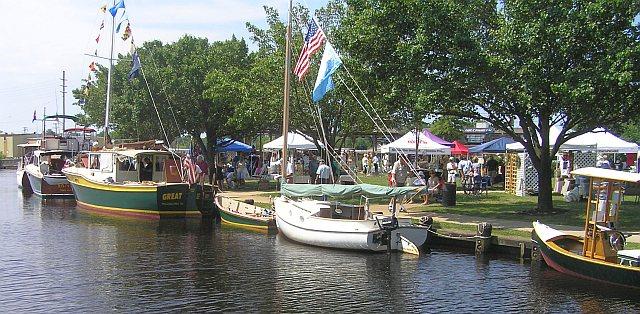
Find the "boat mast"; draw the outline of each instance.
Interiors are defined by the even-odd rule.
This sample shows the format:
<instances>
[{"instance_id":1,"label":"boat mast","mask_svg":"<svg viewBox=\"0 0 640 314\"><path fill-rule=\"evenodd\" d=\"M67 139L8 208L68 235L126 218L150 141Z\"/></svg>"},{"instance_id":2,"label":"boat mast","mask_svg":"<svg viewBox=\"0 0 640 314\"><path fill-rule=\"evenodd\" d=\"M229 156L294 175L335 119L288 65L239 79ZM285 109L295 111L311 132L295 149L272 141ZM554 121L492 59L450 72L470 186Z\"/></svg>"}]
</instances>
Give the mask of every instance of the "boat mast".
<instances>
[{"instance_id":1,"label":"boat mast","mask_svg":"<svg viewBox=\"0 0 640 314\"><path fill-rule=\"evenodd\" d=\"M292 4L292 0L289 1L288 22L286 33L285 58L284 85L284 93L283 116L283 136L282 157L281 172L283 180L286 181L288 161L287 156L288 131L289 123L289 112L290 90L290 60L291 56L290 51L291 34Z\"/></svg>"},{"instance_id":2,"label":"boat mast","mask_svg":"<svg viewBox=\"0 0 640 314\"><path fill-rule=\"evenodd\" d=\"M66 83L65 72L63 69L62 74L62 114L65 115L66 115L65 107ZM65 122L66 118L63 118L62 121L62 131L63 135L66 128Z\"/></svg>"},{"instance_id":3,"label":"boat mast","mask_svg":"<svg viewBox=\"0 0 640 314\"><path fill-rule=\"evenodd\" d=\"M105 148L108 144L112 144L109 135L109 117L110 105L111 83L111 74L113 66L113 50L114 44L115 22L115 15L112 15L112 21L111 42L109 62L109 67L107 81L106 104L105 116L104 135L104 142ZM115 6L115 0L113 0L113 6Z\"/></svg>"}]
</instances>

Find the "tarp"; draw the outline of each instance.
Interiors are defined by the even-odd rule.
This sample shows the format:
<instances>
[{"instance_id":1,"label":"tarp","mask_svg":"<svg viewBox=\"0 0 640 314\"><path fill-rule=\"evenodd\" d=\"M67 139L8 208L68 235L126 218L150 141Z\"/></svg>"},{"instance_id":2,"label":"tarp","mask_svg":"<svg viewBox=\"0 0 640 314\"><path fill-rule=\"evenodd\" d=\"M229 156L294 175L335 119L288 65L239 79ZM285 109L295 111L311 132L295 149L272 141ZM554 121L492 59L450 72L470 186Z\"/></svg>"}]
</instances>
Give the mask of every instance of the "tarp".
<instances>
[{"instance_id":1,"label":"tarp","mask_svg":"<svg viewBox=\"0 0 640 314\"><path fill-rule=\"evenodd\" d=\"M394 153L398 152L407 154L411 154L415 153L416 143L416 132L409 132L398 139L388 144L381 146L380 150L383 153ZM418 154L449 155L451 151L451 147L440 144L437 143L420 132L419 135L419 139Z\"/></svg>"},{"instance_id":2,"label":"tarp","mask_svg":"<svg viewBox=\"0 0 640 314\"><path fill-rule=\"evenodd\" d=\"M253 150L252 146L236 140L226 138L224 139L219 139L216 146L215 151L219 153L222 152L244 152L248 153Z\"/></svg>"},{"instance_id":3,"label":"tarp","mask_svg":"<svg viewBox=\"0 0 640 314\"><path fill-rule=\"evenodd\" d=\"M454 146L451 150L451 154L454 155L464 155L469 153L469 149L465 145L460 142L456 140L453 143Z\"/></svg>"},{"instance_id":4,"label":"tarp","mask_svg":"<svg viewBox=\"0 0 640 314\"><path fill-rule=\"evenodd\" d=\"M506 145L515 142L512 138L508 137L501 137L480 145L474 147L469 149L469 153L504 153L506 150Z\"/></svg>"},{"instance_id":5,"label":"tarp","mask_svg":"<svg viewBox=\"0 0 640 314\"><path fill-rule=\"evenodd\" d=\"M423 188L419 186L409 187L390 187L368 184L349 185L329 184L282 184L281 193L286 196L293 197L312 197L329 196L334 197L358 195L364 195L372 197L381 197L385 196L390 197L404 195L411 192L417 192Z\"/></svg>"},{"instance_id":6,"label":"tarp","mask_svg":"<svg viewBox=\"0 0 640 314\"><path fill-rule=\"evenodd\" d=\"M599 152L626 153L638 153L638 144L627 142L608 132L601 128L597 128L590 132L576 137L564 143L561 147L562 150L574 150L587 149L589 148L597 150Z\"/></svg>"},{"instance_id":7,"label":"tarp","mask_svg":"<svg viewBox=\"0 0 640 314\"><path fill-rule=\"evenodd\" d=\"M296 149L305 150L318 149L312 141L311 141L309 136L303 135L298 133L290 132L287 135L287 145L289 149ZM268 143L263 146L264 149L282 149L284 141L282 136Z\"/></svg>"},{"instance_id":8,"label":"tarp","mask_svg":"<svg viewBox=\"0 0 640 314\"><path fill-rule=\"evenodd\" d=\"M435 135L425 128L425 129L422 130L422 132L426 137L435 142L439 144L451 147L453 147L453 143L445 140Z\"/></svg>"}]
</instances>

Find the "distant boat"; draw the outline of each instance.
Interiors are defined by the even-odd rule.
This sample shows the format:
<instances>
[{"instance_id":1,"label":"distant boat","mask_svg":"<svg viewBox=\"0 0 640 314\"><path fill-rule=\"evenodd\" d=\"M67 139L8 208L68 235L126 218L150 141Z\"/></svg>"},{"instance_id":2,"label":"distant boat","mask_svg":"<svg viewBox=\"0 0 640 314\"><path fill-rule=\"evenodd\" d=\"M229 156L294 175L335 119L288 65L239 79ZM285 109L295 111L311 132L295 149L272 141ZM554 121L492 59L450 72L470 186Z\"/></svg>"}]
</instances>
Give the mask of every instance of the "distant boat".
<instances>
[{"instance_id":1,"label":"distant boat","mask_svg":"<svg viewBox=\"0 0 640 314\"><path fill-rule=\"evenodd\" d=\"M73 191L62 171L64 167L69 165L80 151L90 149L92 141L95 140L95 130L88 128L73 128L65 130L61 135L44 135L45 126L47 121L65 119L77 121L76 116L56 115L43 117L43 137L34 143L20 144L25 150L25 155L16 172L18 187L27 192L31 191L42 198L73 198Z\"/></svg>"},{"instance_id":2,"label":"distant boat","mask_svg":"<svg viewBox=\"0 0 640 314\"><path fill-rule=\"evenodd\" d=\"M180 159L170 152L158 150L111 149L93 152L88 152L82 155L80 164L63 170L73 189L79 207L88 210L119 215L147 218L180 217L200 217L201 211L208 214L208 209L212 207L212 199L204 200L201 186L184 182L180 174L181 168L179 164Z\"/></svg>"},{"instance_id":3,"label":"distant boat","mask_svg":"<svg viewBox=\"0 0 640 314\"><path fill-rule=\"evenodd\" d=\"M215 202L220 214L221 220L225 223L243 228L251 229L271 233L277 233L277 228L274 214L272 210L243 202L223 193L218 193L215 197Z\"/></svg>"},{"instance_id":4,"label":"distant boat","mask_svg":"<svg viewBox=\"0 0 640 314\"><path fill-rule=\"evenodd\" d=\"M640 182L640 174L590 167L576 170L571 173L575 176L584 176L590 178L590 196L587 204L584 237L569 235L536 221L533 225L532 240L542 256L547 265L558 271L571 276L629 287L640 288L640 250L632 250L624 249L625 239L624 235L617 229L623 190L622 183L627 182L636 184Z\"/></svg>"}]
</instances>

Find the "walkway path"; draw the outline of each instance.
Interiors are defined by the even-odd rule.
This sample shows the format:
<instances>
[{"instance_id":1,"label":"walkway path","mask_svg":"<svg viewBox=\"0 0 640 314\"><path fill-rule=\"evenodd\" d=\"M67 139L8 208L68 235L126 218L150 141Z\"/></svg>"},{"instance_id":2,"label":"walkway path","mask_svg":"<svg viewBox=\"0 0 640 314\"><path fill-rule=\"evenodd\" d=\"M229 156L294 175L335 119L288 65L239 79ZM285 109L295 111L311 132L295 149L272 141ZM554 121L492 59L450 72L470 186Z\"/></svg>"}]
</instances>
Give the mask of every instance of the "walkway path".
<instances>
[{"instance_id":1,"label":"walkway path","mask_svg":"<svg viewBox=\"0 0 640 314\"><path fill-rule=\"evenodd\" d=\"M466 215L418 211L414 210L422 204L405 204L404 206L408 211L401 214L416 218L424 216L431 216L436 221L463 224L476 225L482 222L487 222L492 224L493 228L500 229L512 229L531 232L532 228L532 222L507 220L494 218L468 216ZM261 203L271 203L270 194L274 192L247 191L228 191L224 193L240 200L248 199L252 199L256 202ZM564 225L549 225L551 227L564 232L578 236L582 236L584 232L583 227L570 226ZM371 206L373 211L383 212L388 213L387 205L375 204ZM628 242L640 243L640 232L634 232L633 235L627 238Z\"/></svg>"}]
</instances>

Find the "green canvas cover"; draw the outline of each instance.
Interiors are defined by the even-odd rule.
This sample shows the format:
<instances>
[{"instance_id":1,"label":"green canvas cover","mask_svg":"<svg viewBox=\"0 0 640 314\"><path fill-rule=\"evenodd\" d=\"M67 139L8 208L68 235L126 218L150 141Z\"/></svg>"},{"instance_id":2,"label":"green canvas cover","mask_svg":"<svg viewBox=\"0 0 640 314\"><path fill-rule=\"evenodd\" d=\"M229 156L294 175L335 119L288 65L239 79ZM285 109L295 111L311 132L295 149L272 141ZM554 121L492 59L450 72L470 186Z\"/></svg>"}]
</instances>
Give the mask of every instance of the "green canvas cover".
<instances>
[{"instance_id":1,"label":"green canvas cover","mask_svg":"<svg viewBox=\"0 0 640 314\"><path fill-rule=\"evenodd\" d=\"M379 197L384 196L391 197L400 196L412 192L417 192L424 187L417 186L407 187L394 187L396 188L367 184L350 185L328 184L282 184L281 193L286 196L291 197L311 197L328 196L335 197L357 195L365 195L371 197Z\"/></svg>"}]
</instances>

